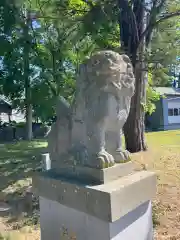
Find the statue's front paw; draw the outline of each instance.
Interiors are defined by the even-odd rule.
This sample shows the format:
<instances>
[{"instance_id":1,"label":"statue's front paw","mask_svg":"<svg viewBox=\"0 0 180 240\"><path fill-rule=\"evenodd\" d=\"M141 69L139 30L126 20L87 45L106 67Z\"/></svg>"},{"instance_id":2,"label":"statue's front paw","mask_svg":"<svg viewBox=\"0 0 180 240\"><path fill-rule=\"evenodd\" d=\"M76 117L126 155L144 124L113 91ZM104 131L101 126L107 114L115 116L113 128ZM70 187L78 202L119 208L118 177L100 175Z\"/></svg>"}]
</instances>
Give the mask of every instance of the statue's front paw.
<instances>
[{"instance_id":1,"label":"statue's front paw","mask_svg":"<svg viewBox=\"0 0 180 240\"><path fill-rule=\"evenodd\" d=\"M115 162L118 163L127 162L131 160L130 158L130 154L129 151L125 150L120 150L122 151L116 151L115 158Z\"/></svg>"},{"instance_id":2,"label":"statue's front paw","mask_svg":"<svg viewBox=\"0 0 180 240\"><path fill-rule=\"evenodd\" d=\"M104 169L102 168L107 168L113 166L115 162L114 159L114 157L112 155L105 151L102 151L97 154L96 163L97 168Z\"/></svg>"}]
</instances>

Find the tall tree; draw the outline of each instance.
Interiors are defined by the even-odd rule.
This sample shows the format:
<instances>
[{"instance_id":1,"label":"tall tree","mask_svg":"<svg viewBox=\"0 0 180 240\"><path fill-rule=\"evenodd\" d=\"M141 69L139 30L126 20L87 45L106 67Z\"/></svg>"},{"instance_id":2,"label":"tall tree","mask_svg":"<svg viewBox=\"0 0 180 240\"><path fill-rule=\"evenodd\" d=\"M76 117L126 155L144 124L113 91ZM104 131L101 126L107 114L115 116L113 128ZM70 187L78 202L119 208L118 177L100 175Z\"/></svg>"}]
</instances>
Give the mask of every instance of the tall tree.
<instances>
[{"instance_id":1,"label":"tall tree","mask_svg":"<svg viewBox=\"0 0 180 240\"><path fill-rule=\"evenodd\" d=\"M29 27L32 21L29 9L29 4L25 1L24 3L20 2L17 4L13 1L9 6L8 4L4 5L4 13L3 18L4 30L7 25L8 19L6 15L9 8L11 7L12 18L14 21L10 31L6 31L5 35L9 42L9 45L6 49L5 47L2 60L1 77L1 86L2 93L9 97L13 102L13 103L17 102L16 100L22 101L22 97L24 100L26 112L26 126L27 124L26 138L31 141L32 137L32 116L31 97L30 80L30 76L32 72L30 68L30 55L32 43L32 39L29 32Z\"/></svg>"},{"instance_id":2,"label":"tall tree","mask_svg":"<svg viewBox=\"0 0 180 240\"><path fill-rule=\"evenodd\" d=\"M118 0L120 12L119 17L119 23L121 32L120 35L121 43L124 50L130 57L135 70L136 86L136 90L135 94L132 99L130 113L127 121L124 128L127 149L132 152L136 152L142 150L146 150L146 145L144 137L144 111L143 106L145 95L145 85L146 87L145 79L146 79L145 75L146 71L144 70L145 66L145 57L146 50L151 40L152 35L153 31L159 23L174 16L180 15L180 8L174 12L170 12L168 8L169 1L163 0L159 1L155 0L148 1L142 0L134 0L130 1L124 0Z\"/></svg>"},{"instance_id":3,"label":"tall tree","mask_svg":"<svg viewBox=\"0 0 180 240\"><path fill-rule=\"evenodd\" d=\"M71 38L78 29L78 24L72 24L73 18L64 19L64 13L60 18L58 12L54 13L51 11L55 5L53 0L51 1L52 5L46 4L42 0L36 1L31 0L17 5L18 14L14 13L16 21L12 29L12 32L8 35L12 47L6 49L2 62L2 66L0 78L1 78L1 82L0 82L2 93L9 97L15 105L26 111L27 134L26 135L28 139L32 139L32 109L33 111L33 116L40 117L42 121L47 121L54 113L52 107L55 103L57 96L62 95L66 98L71 101L72 96L74 91L75 71L79 61L89 52L89 48L88 39L84 39L79 43L75 43L71 41ZM81 54L77 51L81 48Z\"/></svg>"},{"instance_id":4,"label":"tall tree","mask_svg":"<svg viewBox=\"0 0 180 240\"><path fill-rule=\"evenodd\" d=\"M24 21L22 22L23 28L23 38L24 42L23 47L23 74L24 82L25 96L26 122L26 139L28 140L32 140L33 136L32 135L32 108L31 95L30 76L30 61L29 61L31 45L31 38L29 32L29 28L31 24L31 13L26 9L24 9Z\"/></svg>"}]
</instances>

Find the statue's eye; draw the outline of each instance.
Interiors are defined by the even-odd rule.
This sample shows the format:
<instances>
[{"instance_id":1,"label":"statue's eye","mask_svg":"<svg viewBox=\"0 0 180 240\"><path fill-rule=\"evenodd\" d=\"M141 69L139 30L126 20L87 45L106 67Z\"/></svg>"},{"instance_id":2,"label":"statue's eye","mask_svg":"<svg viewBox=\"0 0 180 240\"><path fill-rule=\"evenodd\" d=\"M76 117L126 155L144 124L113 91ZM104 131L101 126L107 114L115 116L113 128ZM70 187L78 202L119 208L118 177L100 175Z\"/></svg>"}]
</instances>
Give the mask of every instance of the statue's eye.
<instances>
[{"instance_id":1,"label":"statue's eye","mask_svg":"<svg viewBox=\"0 0 180 240\"><path fill-rule=\"evenodd\" d=\"M94 65L98 65L99 64L99 60L95 60L94 63Z\"/></svg>"}]
</instances>

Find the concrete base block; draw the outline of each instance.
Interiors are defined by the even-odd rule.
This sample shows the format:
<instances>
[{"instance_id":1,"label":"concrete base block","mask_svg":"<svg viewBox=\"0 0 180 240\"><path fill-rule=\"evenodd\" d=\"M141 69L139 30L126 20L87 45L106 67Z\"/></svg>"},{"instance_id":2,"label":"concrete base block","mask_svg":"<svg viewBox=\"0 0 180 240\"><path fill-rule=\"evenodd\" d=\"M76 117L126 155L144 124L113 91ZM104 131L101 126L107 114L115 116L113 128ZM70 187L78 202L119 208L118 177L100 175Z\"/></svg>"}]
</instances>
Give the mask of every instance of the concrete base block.
<instances>
[{"instance_id":1,"label":"concrete base block","mask_svg":"<svg viewBox=\"0 0 180 240\"><path fill-rule=\"evenodd\" d=\"M49 172L45 173L41 173L33 178L33 190L36 195L44 197L51 200L56 201L65 206L81 211L98 218L108 222L113 222L117 220L143 203L151 199L155 195L156 187L156 177L154 173L149 172L145 171L141 171L121 178L118 180L113 181L106 184L96 185L87 185L81 182L78 182L73 179L64 179L57 175L49 175Z\"/></svg>"},{"instance_id":2,"label":"concrete base block","mask_svg":"<svg viewBox=\"0 0 180 240\"><path fill-rule=\"evenodd\" d=\"M152 209L150 201L145 202L132 211L127 214L114 222L107 222L77 210L65 206L55 201L49 200L43 197L40 197L40 211L41 233L41 240L103 240L153 240L152 215Z\"/></svg>"},{"instance_id":3,"label":"concrete base block","mask_svg":"<svg viewBox=\"0 0 180 240\"><path fill-rule=\"evenodd\" d=\"M89 185L71 178L64 178L60 175L53 174L48 171L33 177L33 190L40 198L41 240L96 240L152 240L152 213L151 200L154 196L156 191L156 176L153 172L144 171L136 172L107 183L98 185Z\"/></svg>"}]
</instances>

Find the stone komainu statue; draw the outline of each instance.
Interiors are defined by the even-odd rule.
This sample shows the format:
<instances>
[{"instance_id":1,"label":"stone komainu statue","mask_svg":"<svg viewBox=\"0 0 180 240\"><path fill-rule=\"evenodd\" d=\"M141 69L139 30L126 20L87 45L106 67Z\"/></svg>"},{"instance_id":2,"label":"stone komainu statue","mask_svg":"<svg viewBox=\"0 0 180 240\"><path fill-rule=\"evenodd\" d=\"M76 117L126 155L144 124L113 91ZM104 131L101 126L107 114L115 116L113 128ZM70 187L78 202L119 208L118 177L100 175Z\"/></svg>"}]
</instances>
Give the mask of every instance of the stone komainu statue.
<instances>
[{"instance_id":1,"label":"stone komainu statue","mask_svg":"<svg viewBox=\"0 0 180 240\"><path fill-rule=\"evenodd\" d=\"M111 51L101 51L96 53L90 58L85 61L80 67L76 85L76 92L73 104L71 106L62 98L59 99L57 106L57 119L52 127L48 137L48 146L51 160L54 167L66 163L71 165L76 164L84 165L96 168L103 168L111 166L116 162L126 161L129 157L128 151L122 150L121 139L122 128L126 121L129 113L131 97L133 96L135 79L133 73L133 69L129 57L125 55L119 55L118 53Z\"/></svg>"}]
</instances>

